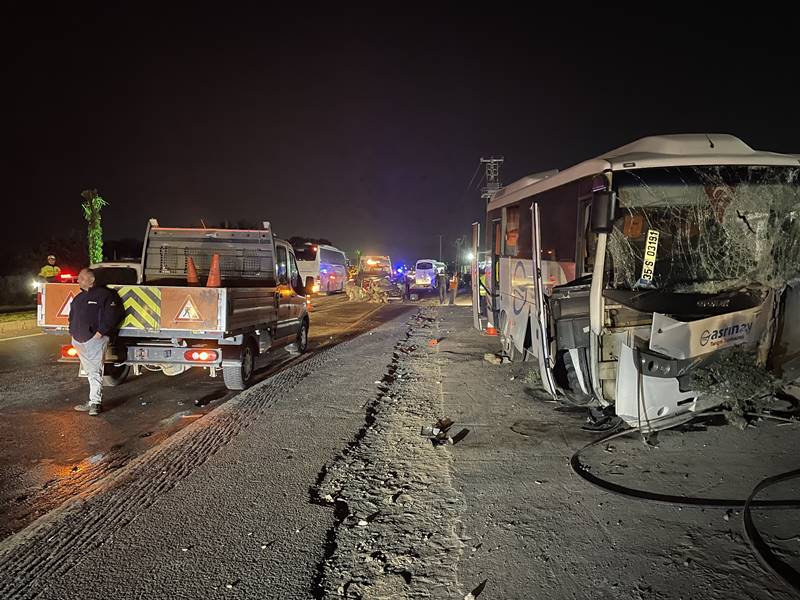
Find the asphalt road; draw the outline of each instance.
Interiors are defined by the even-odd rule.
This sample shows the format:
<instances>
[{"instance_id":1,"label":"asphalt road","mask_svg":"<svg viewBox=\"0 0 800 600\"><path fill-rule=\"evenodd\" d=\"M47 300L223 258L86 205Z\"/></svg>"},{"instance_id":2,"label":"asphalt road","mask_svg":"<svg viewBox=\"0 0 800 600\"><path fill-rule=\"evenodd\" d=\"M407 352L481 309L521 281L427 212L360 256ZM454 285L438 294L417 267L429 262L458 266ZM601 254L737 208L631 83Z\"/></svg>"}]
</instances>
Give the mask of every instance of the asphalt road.
<instances>
[{"instance_id":1,"label":"asphalt road","mask_svg":"<svg viewBox=\"0 0 800 600\"><path fill-rule=\"evenodd\" d=\"M167 377L160 373L147 373L104 391L104 412L97 419L73 410L74 405L87 401L88 384L77 376L77 366L57 362L60 346L69 340L63 336L33 335L0 341L0 539L6 537L125 464L146 450L236 395L226 389L221 377L212 380L204 371L196 369L175 377ZM316 299L311 314L309 353L313 353L371 329L409 309L408 305L382 305L349 302L342 295ZM259 370L256 380L262 380L298 360L278 350Z\"/></svg>"}]
</instances>

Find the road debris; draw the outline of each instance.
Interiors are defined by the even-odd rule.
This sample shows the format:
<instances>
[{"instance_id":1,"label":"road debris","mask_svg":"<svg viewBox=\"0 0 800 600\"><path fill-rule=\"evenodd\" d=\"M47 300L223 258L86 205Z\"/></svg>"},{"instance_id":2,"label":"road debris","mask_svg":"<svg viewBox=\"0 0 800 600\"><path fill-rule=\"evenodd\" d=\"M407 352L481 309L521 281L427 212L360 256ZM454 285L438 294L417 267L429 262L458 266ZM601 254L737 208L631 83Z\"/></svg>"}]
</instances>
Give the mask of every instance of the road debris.
<instances>
[{"instance_id":1,"label":"road debris","mask_svg":"<svg viewBox=\"0 0 800 600\"><path fill-rule=\"evenodd\" d=\"M492 364L497 365L507 364L510 363L510 359L504 355L493 353L484 353L484 360Z\"/></svg>"},{"instance_id":2,"label":"road debris","mask_svg":"<svg viewBox=\"0 0 800 600\"><path fill-rule=\"evenodd\" d=\"M484 579L480 584L464 597L464 600L474 600L483 592L488 581L488 579Z\"/></svg>"}]
</instances>

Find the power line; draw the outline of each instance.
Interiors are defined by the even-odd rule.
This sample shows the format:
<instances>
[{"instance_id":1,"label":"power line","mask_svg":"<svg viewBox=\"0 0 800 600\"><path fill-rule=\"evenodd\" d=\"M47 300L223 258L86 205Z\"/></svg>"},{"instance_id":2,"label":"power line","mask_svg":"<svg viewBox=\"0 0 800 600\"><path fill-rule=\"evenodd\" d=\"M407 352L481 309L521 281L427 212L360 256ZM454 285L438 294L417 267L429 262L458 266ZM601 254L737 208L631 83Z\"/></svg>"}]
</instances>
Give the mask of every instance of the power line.
<instances>
[{"instance_id":1,"label":"power line","mask_svg":"<svg viewBox=\"0 0 800 600\"><path fill-rule=\"evenodd\" d=\"M479 171L481 166L481 162L479 162L473 174L467 187L464 192L466 194L471 188L476 176L477 175Z\"/></svg>"},{"instance_id":2,"label":"power line","mask_svg":"<svg viewBox=\"0 0 800 600\"><path fill-rule=\"evenodd\" d=\"M479 162L467 186L462 193L460 198L458 202L459 205L462 204L465 198L473 186L475 179L481 167L481 163Z\"/></svg>"}]
</instances>

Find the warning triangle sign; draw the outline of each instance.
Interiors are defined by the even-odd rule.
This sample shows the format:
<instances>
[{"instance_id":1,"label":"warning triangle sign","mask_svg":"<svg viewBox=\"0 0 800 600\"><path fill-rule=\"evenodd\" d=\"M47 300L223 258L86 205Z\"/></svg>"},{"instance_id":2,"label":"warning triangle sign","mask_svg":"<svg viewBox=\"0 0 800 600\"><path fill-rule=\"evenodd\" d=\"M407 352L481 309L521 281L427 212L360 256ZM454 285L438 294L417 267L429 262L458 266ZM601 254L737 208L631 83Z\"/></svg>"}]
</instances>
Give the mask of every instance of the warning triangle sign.
<instances>
[{"instance_id":1,"label":"warning triangle sign","mask_svg":"<svg viewBox=\"0 0 800 600\"><path fill-rule=\"evenodd\" d=\"M175 319L177 321L201 321L203 320L200 314L190 296L187 296L186 300Z\"/></svg>"},{"instance_id":2,"label":"warning triangle sign","mask_svg":"<svg viewBox=\"0 0 800 600\"><path fill-rule=\"evenodd\" d=\"M58 317L69 317L71 304L75 296L73 292L69 292L68 296L66 298L57 314Z\"/></svg>"}]
</instances>

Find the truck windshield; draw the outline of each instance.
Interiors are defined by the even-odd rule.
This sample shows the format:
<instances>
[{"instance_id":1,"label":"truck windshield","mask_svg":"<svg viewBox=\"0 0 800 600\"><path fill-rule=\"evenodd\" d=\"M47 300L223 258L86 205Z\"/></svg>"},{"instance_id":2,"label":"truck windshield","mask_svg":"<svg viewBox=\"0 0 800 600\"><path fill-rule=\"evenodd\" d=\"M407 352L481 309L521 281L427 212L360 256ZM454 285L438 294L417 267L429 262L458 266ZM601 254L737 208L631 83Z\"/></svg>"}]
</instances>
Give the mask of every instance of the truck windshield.
<instances>
[{"instance_id":1,"label":"truck windshield","mask_svg":"<svg viewBox=\"0 0 800 600\"><path fill-rule=\"evenodd\" d=\"M369 257L361 257L361 271L368 273L391 273L391 267L390 260L386 257L369 256Z\"/></svg>"},{"instance_id":2,"label":"truck windshield","mask_svg":"<svg viewBox=\"0 0 800 600\"><path fill-rule=\"evenodd\" d=\"M417 271L418 270L431 270L434 268L432 263L430 262L418 262L416 266Z\"/></svg>"},{"instance_id":3,"label":"truck windshield","mask_svg":"<svg viewBox=\"0 0 800 600\"><path fill-rule=\"evenodd\" d=\"M800 274L800 202L799 167L741 166L704 166L659 168L614 172L613 181L617 196L616 220L608 239L606 267L607 287L616 290L657 290L678 293L714 294L750 286L780 287Z\"/></svg>"}]
</instances>

